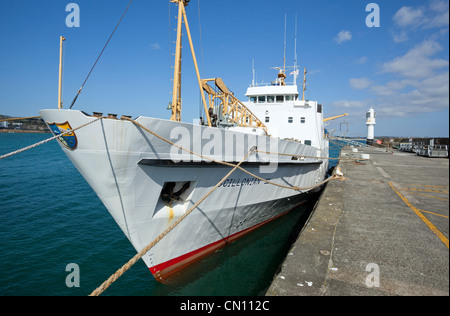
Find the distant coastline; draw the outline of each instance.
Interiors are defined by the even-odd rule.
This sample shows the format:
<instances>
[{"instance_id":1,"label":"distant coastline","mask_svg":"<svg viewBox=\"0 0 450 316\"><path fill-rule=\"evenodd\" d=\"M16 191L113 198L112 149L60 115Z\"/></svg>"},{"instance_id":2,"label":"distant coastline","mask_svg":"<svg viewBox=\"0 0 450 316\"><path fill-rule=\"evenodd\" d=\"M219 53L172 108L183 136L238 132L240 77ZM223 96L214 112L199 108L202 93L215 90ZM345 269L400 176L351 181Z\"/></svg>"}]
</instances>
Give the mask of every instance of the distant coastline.
<instances>
[{"instance_id":1,"label":"distant coastline","mask_svg":"<svg viewBox=\"0 0 450 316\"><path fill-rule=\"evenodd\" d=\"M32 134L38 133L42 134L49 133L51 132L48 130L23 130L5 129L0 129L0 133L34 133Z\"/></svg>"},{"instance_id":2,"label":"distant coastline","mask_svg":"<svg viewBox=\"0 0 450 316\"><path fill-rule=\"evenodd\" d=\"M0 133L51 133L45 122L39 117L22 117L24 118L17 117L13 117L5 115L0 115Z\"/></svg>"}]
</instances>

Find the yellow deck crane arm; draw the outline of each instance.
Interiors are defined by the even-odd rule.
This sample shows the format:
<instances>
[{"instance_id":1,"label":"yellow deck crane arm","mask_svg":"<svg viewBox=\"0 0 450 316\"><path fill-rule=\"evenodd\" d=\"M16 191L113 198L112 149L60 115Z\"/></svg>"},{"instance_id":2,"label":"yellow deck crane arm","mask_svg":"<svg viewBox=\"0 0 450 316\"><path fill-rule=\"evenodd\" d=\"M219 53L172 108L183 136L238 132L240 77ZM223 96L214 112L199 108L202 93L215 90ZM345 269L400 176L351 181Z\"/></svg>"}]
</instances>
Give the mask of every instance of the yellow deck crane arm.
<instances>
[{"instance_id":1,"label":"yellow deck crane arm","mask_svg":"<svg viewBox=\"0 0 450 316\"><path fill-rule=\"evenodd\" d=\"M325 122L333 120L341 117L348 116L348 113L347 113L340 115L327 118L326 117L323 121Z\"/></svg>"}]
</instances>

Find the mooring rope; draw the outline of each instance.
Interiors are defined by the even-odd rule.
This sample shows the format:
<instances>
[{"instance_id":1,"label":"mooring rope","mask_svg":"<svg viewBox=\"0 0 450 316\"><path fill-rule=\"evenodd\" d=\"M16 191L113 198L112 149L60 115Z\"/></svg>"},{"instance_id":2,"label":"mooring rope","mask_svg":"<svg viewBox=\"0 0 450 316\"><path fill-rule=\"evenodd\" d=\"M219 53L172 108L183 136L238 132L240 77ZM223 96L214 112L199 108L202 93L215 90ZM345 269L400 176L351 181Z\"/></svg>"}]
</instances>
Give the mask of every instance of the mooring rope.
<instances>
[{"instance_id":1,"label":"mooring rope","mask_svg":"<svg viewBox=\"0 0 450 316\"><path fill-rule=\"evenodd\" d=\"M30 149L34 148L51 141L59 137L61 137L67 134L69 134L75 131L93 123L101 119L101 117L98 118L85 124L84 124L78 127L68 131L39 142L34 144L15 151L4 155L0 156L0 160L9 157L20 153Z\"/></svg>"},{"instance_id":2,"label":"mooring rope","mask_svg":"<svg viewBox=\"0 0 450 316\"><path fill-rule=\"evenodd\" d=\"M300 191L313 189L326 183L333 179L342 178L342 177L335 174L321 182L309 187L302 188L295 186L288 186L275 183L256 175L241 167L241 164L246 161L250 154L258 152L270 154L276 154L256 150L256 147L252 147L241 161L237 164L217 160L194 152L188 149L186 149L174 143L149 129L131 118L122 117L123 120L127 120L163 141L168 143L184 151L215 163L221 164L234 168L224 177L183 215L152 242L144 248L95 290L89 296L97 296L104 292L107 288L129 269L133 265L180 223L227 179L233 173L238 169L263 182L282 188ZM13 152L0 156L0 160L36 147L75 131L102 119L102 117L99 117L94 120L55 136ZM297 156L307 158L312 158L319 159L322 157L310 157L297 155L283 154L279 155Z\"/></svg>"},{"instance_id":3,"label":"mooring rope","mask_svg":"<svg viewBox=\"0 0 450 316\"><path fill-rule=\"evenodd\" d=\"M7 121L23 120L30 119L34 119L42 117L40 116L35 116L31 117L22 117L14 118L4 119L0 119L0 122Z\"/></svg>"},{"instance_id":4,"label":"mooring rope","mask_svg":"<svg viewBox=\"0 0 450 316\"><path fill-rule=\"evenodd\" d=\"M212 193L233 173L237 170L240 165L246 160L250 154L255 152L253 147L240 162L224 177L206 194L198 201L184 214L174 223L156 238L156 239L143 249L131 259L121 268L100 286L89 295L92 296L98 296L103 292L125 272L140 259L164 237L178 225L182 221L196 208Z\"/></svg>"},{"instance_id":5,"label":"mooring rope","mask_svg":"<svg viewBox=\"0 0 450 316\"><path fill-rule=\"evenodd\" d=\"M122 117L123 120L127 120L134 123L134 124L153 135L158 138L184 151L197 156L198 157L220 164L226 165L232 167L236 166L231 163L214 159L194 152L188 149L182 147L163 137L152 131L138 122L130 118L126 117ZM275 183L271 181L258 176L242 167L238 165L238 169L259 180L272 185L283 188L301 191L309 190L315 188L324 184L331 180L331 179L336 177L330 177L323 181L313 186L307 187L288 186ZM295 156L290 154L282 154L284 155ZM305 155L301 157L306 157ZM311 157L314 158L318 157Z\"/></svg>"},{"instance_id":6,"label":"mooring rope","mask_svg":"<svg viewBox=\"0 0 450 316\"><path fill-rule=\"evenodd\" d=\"M156 239L143 249L112 275L100 286L89 295L92 296L98 296L102 293L114 282L161 240L183 220L214 191L233 173L238 169L239 169L260 180L279 187L295 190L309 190L320 186L326 183L332 179L342 178L336 174L319 183L307 188L299 188L295 186L290 186L280 185L255 175L241 167L242 163L247 160L248 156L252 153L257 152L256 148L252 147L245 157L236 165L223 161L219 161L184 148L166 139L160 135L152 131L136 121L127 117L122 117L123 120L127 120L158 138L182 150L202 158L232 167L234 168L224 177L204 196L197 202L173 224L156 238Z\"/></svg>"},{"instance_id":7,"label":"mooring rope","mask_svg":"<svg viewBox=\"0 0 450 316\"><path fill-rule=\"evenodd\" d=\"M257 152L262 153L275 155L290 156L300 158L310 158L327 160L340 160L338 161L347 160L351 160L349 161L356 160L369 160L371 159L355 158L348 158L334 157L330 157L310 156L293 154L277 153L262 151L258 151L257 149Z\"/></svg>"}]
</instances>

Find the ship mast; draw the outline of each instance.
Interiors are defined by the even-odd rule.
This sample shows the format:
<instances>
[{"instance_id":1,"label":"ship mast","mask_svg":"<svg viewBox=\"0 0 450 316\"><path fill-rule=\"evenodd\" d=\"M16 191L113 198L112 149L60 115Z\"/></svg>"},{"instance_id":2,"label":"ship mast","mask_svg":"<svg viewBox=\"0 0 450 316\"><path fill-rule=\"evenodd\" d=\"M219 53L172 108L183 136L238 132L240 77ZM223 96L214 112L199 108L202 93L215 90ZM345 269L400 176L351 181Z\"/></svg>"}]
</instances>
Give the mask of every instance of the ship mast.
<instances>
[{"instance_id":1,"label":"ship mast","mask_svg":"<svg viewBox=\"0 0 450 316\"><path fill-rule=\"evenodd\" d=\"M181 90L181 64L182 42L182 23L184 23L188 37L192 55L197 77L199 87L207 119L208 124L211 128L211 119L209 114L205 96L204 95L202 83L199 72L193 44L187 19L185 7L189 4L190 0L169 0L172 2L178 4L178 12L177 35L174 69L174 75L172 97L172 112L171 121L181 121L181 111L182 107Z\"/></svg>"},{"instance_id":2,"label":"ship mast","mask_svg":"<svg viewBox=\"0 0 450 316\"><path fill-rule=\"evenodd\" d=\"M60 36L60 51L59 68L59 72L58 91L58 109L61 109L62 107L62 70L63 52L63 41L65 41L65 38L62 36Z\"/></svg>"},{"instance_id":3,"label":"ship mast","mask_svg":"<svg viewBox=\"0 0 450 316\"><path fill-rule=\"evenodd\" d=\"M173 82L172 102L171 104L172 108L172 112L171 121L181 121L181 101L182 103L181 96L181 56L182 34L182 13L183 5L181 0L180 2L178 13L177 34L175 57L174 73Z\"/></svg>"}]
</instances>

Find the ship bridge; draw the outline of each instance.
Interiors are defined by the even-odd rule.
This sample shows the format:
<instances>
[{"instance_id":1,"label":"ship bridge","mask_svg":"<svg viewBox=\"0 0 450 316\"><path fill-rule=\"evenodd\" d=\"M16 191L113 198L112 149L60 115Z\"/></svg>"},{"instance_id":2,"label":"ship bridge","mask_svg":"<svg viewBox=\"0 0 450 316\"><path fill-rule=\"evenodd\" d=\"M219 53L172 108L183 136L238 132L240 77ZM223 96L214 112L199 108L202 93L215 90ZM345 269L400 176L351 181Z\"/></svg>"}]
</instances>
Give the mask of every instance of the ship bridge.
<instances>
[{"instance_id":1,"label":"ship bridge","mask_svg":"<svg viewBox=\"0 0 450 316\"><path fill-rule=\"evenodd\" d=\"M320 138L324 127L323 120L322 105L316 101L304 100L299 96L298 88L296 84L286 84L276 81L271 84L259 85L252 84L247 90L245 95L248 99L244 103L265 125L272 136L284 139L293 139L305 144L314 146L320 149L322 141Z\"/></svg>"},{"instance_id":2,"label":"ship bridge","mask_svg":"<svg viewBox=\"0 0 450 316\"><path fill-rule=\"evenodd\" d=\"M298 91L297 86L293 85L266 85L262 86L252 86L247 89L246 95L249 99L249 103L283 103L286 101L292 101L297 100L299 95Z\"/></svg>"}]
</instances>

